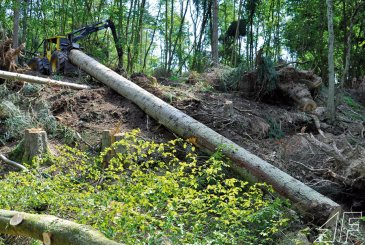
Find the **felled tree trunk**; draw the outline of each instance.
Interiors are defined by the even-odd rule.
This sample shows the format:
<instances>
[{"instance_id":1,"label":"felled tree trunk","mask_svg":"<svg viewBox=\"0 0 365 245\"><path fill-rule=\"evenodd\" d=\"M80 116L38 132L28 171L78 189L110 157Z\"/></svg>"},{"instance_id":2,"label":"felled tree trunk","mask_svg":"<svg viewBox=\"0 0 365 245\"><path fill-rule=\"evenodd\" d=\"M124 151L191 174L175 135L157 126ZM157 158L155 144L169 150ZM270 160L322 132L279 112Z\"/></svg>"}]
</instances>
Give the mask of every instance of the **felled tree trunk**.
<instances>
[{"instance_id":1,"label":"felled tree trunk","mask_svg":"<svg viewBox=\"0 0 365 245\"><path fill-rule=\"evenodd\" d=\"M132 101L148 114L160 123L185 139L193 139L192 142L206 151L213 152L222 147L222 152L232 160L231 167L245 177L254 180L264 181L273 186L276 191L283 196L288 198L306 215L311 218L315 217L315 222L321 223L325 221L340 210L340 205L327 198L301 182L248 151L199 122L165 102L123 77L78 50L71 50L69 56L70 61L78 66L86 72L113 89L123 96Z\"/></svg>"},{"instance_id":2,"label":"felled tree trunk","mask_svg":"<svg viewBox=\"0 0 365 245\"><path fill-rule=\"evenodd\" d=\"M280 90L286 94L298 104L299 108L303 111L312 111L316 109L317 105L313 99L309 90L313 90L317 88L322 84L322 80L320 77L309 71L303 71L305 70L299 71L292 67L284 67L278 71L279 80L277 85Z\"/></svg>"},{"instance_id":3,"label":"felled tree trunk","mask_svg":"<svg viewBox=\"0 0 365 245\"><path fill-rule=\"evenodd\" d=\"M315 110L317 107L317 105L313 99L306 85L298 83L288 82L290 83L278 83L278 88L287 94L292 99L296 102L301 110L309 112Z\"/></svg>"},{"instance_id":4,"label":"felled tree trunk","mask_svg":"<svg viewBox=\"0 0 365 245\"><path fill-rule=\"evenodd\" d=\"M79 224L50 215L39 215L13 211L3 210L0 209L0 233L13 235L17 235L29 237L42 241L48 245L117 245L117 242L107 239L103 234L89 226Z\"/></svg>"},{"instance_id":5,"label":"felled tree trunk","mask_svg":"<svg viewBox=\"0 0 365 245\"><path fill-rule=\"evenodd\" d=\"M277 77L276 87L279 88L271 93L279 93L292 99L295 104L303 111L311 111L315 110L317 106L311 95L311 91L317 89L322 83L322 79L310 71L298 70L293 67L286 66L277 71L275 76ZM237 83L237 90L244 92L246 92L249 97L257 98L261 94L266 92L267 87L261 84L258 75L258 70L248 72L243 75L242 80Z\"/></svg>"},{"instance_id":6,"label":"felled tree trunk","mask_svg":"<svg viewBox=\"0 0 365 245\"><path fill-rule=\"evenodd\" d=\"M30 83L43 84L51 86L61 87L65 87L75 89L89 89L92 87L85 85L72 83L59 81L48 78L44 78L35 76L28 75L16 73L14 72L0 71L0 78L9 79L9 80L18 81L25 81Z\"/></svg>"},{"instance_id":7,"label":"felled tree trunk","mask_svg":"<svg viewBox=\"0 0 365 245\"><path fill-rule=\"evenodd\" d=\"M34 128L32 129L26 129L25 131L23 145L24 151L22 159L22 162L25 162L30 163L34 157L39 156L48 152L49 150L47 136L46 131L43 130L38 128Z\"/></svg>"}]
</instances>

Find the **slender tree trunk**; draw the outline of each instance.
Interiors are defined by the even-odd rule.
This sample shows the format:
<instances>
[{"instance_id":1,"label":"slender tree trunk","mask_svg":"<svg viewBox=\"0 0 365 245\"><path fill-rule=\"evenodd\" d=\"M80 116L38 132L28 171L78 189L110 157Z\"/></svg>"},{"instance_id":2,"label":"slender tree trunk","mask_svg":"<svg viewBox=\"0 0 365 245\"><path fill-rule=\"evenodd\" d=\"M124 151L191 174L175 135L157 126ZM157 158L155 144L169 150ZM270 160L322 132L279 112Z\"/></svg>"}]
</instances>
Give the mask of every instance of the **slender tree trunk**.
<instances>
[{"instance_id":1,"label":"slender tree trunk","mask_svg":"<svg viewBox=\"0 0 365 245\"><path fill-rule=\"evenodd\" d=\"M237 42L239 45L239 40L238 42L239 37L240 19L242 9L243 5L243 1L241 0L240 0L239 5L238 13L237 16L237 20L238 20L235 32L234 40L232 49L231 60L231 64L232 66L236 66L237 61L237 57L236 50Z\"/></svg>"},{"instance_id":2,"label":"slender tree trunk","mask_svg":"<svg viewBox=\"0 0 365 245\"><path fill-rule=\"evenodd\" d=\"M161 3L160 3L158 8L158 12L156 17L156 21L154 22L154 26L152 34L150 41L150 42L146 51L144 55L143 66L143 71L146 68L147 60L148 55L153 44L155 35L157 28L157 24L158 24L161 11Z\"/></svg>"},{"instance_id":3,"label":"slender tree trunk","mask_svg":"<svg viewBox=\"0 0 365 245\"><path fill-rule=\"evenodd\" d=\"M167 71L170 72L171 72L172 69L170 60L171 58L171 62L173 58L172 49L172 40L174 25L174 0L171 0L170 17L170 27L168 37L168 48L167 65Z\"/></svg>"},{"instance_id":4,"label":"slender tree trunk","mask_svg":"<svg viewBox=\"0 0 365 245\"><path fill-rule=\"evenodd\" d=\"M212 9L212 38L211 45L212 55L213 65L216 66L219 64L218 44L218 10L219 6L218 4L218 0L213 0Z\"/></svg>"},{"instance_id":5,"label":"slender tree trunk","mask_svg":"<svg viewBox=\"0 0 365 245\"><path fill-rule=\"evenodd\" d=\"M346 84L348 81L348 74L350 66L351 49L352 43L353 28L356 16L360 8L364 6L365 2L360 3L362 4L357 5L357 6L351 17L350 21L350 25L349 30L347 34L346 46L345 47L346 52L345 57L345 64L342 78L341 85L342 86L346 85Z\"/></svg>"},{"instance_id":6,"label":"slender tree trunk","mask_svg":"<svg viewBox=\"0 0 365 245\"><path fill-rule=\"evenodd\" d=\"M328 27L328 31L329 35L328 40L328 96L327 105L331 120L334 121L335 119L335 95L334 97L335 91L335 83L334 62L334 39L333 18L333 0L326 0L327 2L327 9Z\"/></svg>"},{"instance_id":7,"label":"slender tree trunk","mask_svg":"<svg viewBox=\"0 0 365 245\"><path fill-rule=\"evenodd\" d=\"M22 32L21 39L21 43L26 43L27 28L28 10L28 0L24 0L23 7L22 25ZM20 64L23 65L24 63L24 58L21 58L20 60ZM24 51L26 52L26 48ZM25 53L24 53L25 55L27 54Z\"/></svg>"},{"instance_id":8,"label":"slender tree trunk","mask_svg":"<svg viewBox=\"0 0 365 245\"><path fill-rule=\"evenodd\" d=\"M117 35L120 38L118 39L119 45L120 55L118 55L118 67L120 68L124 68L124 59L123 61L124 55L124 47L123 42L120 37L124 36L127 34L125 33L123 34L122 29L123 31L123 24L124 14L123 9L124 5L123 0L120 0L119 3L119 9L118 22Z\"/></svg>"},{"instance_id":9,"label":"slender tree trunk","mask_svg":"<svg viewBox=\"0 0 365 245\"><path fill-rule=\"evenodd\" d=\"M170 50L172 50L170 57L169 55L168 65L169 69L170 69L172 65L172 61L175 55L176 49L178 45L178 43L182 35L183 31L184 23L185 23L185 19L186 15L190 0L187 0L186 3L185 10L182 10L182 14L180 23L179 28L179 30L174 41L174 42L170 48ZM182 2L181 4L183 4Z\"/></svg>"},{"instance_id":10,"label":"slender tree trunk","mask_svg":"<svg viewBox=\"0 0 365 245\"><path fill-rule=\"evenodd\" d=\"M168 55L169 46L168 39L168 0L165 0L165 31L164 29L165 33L164 39L165 37L165 42L164 59L164 65L165 71L167 71Z\"/></svg>"},{"instance_id":11,"label":"slender tree trunk","mask_svg":"<svg viewBox=\"0 0 365 245\"><path fill-rule=\"evenodd\" d=\"M13 43L12 47L14 48L17 48L19 45L19 30L20 12L20 8L21 4L20 0L17 0L12 3L14 4L13 7L14 14L13 19Z\"/></svg>"}]
</instances>

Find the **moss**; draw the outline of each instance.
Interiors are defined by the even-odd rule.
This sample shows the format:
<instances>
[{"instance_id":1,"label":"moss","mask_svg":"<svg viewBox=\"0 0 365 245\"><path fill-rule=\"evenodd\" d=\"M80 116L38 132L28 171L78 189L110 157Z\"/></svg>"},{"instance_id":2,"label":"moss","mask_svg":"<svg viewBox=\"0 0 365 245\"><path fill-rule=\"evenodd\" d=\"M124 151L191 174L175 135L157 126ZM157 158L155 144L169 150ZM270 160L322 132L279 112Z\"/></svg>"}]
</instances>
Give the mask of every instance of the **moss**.
<instances>
[{"instance_id":1,"label":"moss","mask_svg":"<svg viewBox=\"0 0 365 245\"><path fill-rule=\"evenodd\" d=\"M12 150L9 154L9 159L14 161L17 162L21 162L23 157L24 151L24 142L23 140L18 144L17 144L13 151Z\"/></svg>"}]
</instances>

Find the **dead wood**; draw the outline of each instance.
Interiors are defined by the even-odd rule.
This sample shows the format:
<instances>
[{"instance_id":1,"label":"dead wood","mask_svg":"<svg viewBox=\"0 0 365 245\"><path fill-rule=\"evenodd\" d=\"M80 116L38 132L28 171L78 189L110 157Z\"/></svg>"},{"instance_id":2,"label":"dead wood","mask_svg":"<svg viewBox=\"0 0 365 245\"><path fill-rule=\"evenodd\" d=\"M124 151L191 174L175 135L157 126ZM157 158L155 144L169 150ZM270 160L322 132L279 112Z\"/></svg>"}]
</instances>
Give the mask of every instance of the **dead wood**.
<instances>
[{"instance_id":1,"label":"dead wood","mask_svg":"<svg viewBox=\"0 0 365 245\"><path fill-rule=\"evenodd\" d=\"M49 238L53 245L76 245L74 244L83 245L116 245L120 243L108 239L100 232L94 229L90 226L78 224L74 222L66 220L50 215L46 215L32 214L21 212L4 210L0 209L0 233L14 235L30 237L42 241L46 244L49 243Z\"/></svg>"},{"instance_id":2,"label":"dead wood","mask_svg":"<svg viewBox=\"0 0 365 245\"><path fill-rule=\"evenodd\" d=\"M18 163L14 161L10 160L2 154L0 154L0 160L1 160L6 163L12 166L21 170L27 170L27 168L21 164Z\"/></svg>"},{"instance_id":3,"label":"dead wood","mask_svg":"<svg viewBox=\"0 0 365 245\"><path fill-rule=\"evenodd\" d=\"M16 61L17 57L22 56L22 52L21 51L25 48L25 44L24 43L22 44L18 47L14 49L12 47L12 39L5 39L4 41L0 43L0 68L1 70L12 71L16 71L18 67L16 63Z\"/></svg>"},{"instance_id":4,"label":"dead wood","mask_svg":"<svg viewBox=\"0 0 365 245\"><path fill-rule=\"evenodd\" d=\"M11 80L16 81L20 81L32 83L49 85L50 86L63 87L75 89L91 89L91 87L87 85L64 82L48 78L44 78L35 76L28 75L5 71L0 71L0 78L8 79Z\"/></svg>"},{"instance_id":5,"label":"dead wood","mask_svg":"<svg viewBox=\"0 0 365 245\"><path fill-rule=\"evenodd\" d=\"M337 161L342 164L347 164L348 161L337 148L335 141L333 141L332 146L323 142L322 142L317 139L311 134L307 135L305 135L305 138L311 143L315 146L318 147L324 152L335 159Z\"/></svg>"}]
</instances>

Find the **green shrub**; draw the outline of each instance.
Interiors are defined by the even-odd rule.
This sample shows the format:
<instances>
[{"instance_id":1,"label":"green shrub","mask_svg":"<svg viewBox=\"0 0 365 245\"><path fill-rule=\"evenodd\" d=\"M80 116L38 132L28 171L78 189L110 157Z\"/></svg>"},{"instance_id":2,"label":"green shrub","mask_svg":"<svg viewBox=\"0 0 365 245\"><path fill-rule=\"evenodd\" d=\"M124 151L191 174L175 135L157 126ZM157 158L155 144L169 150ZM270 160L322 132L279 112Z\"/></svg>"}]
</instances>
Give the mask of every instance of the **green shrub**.
<instances>
[{"instance_id":1,"label":"green shrub","mask_svg":"<svg viewBox=\"0 0 365 245\"><path fill-rule=\"evenodd\" d=\"M170 141L166 143L157 143L136 138L137 131L134 131L96 157L66 146L61 148L59 156L49 156L41 160L42 170L36 169L30 172L12 172L0 181L0 208L36 212L44 212L93 226L114 240L129 244L139 244L143 243L154 244L225 244L273 244L280 231L288 226L286 202L265 193L271 194L274 190L265 184L249 185L244 181L226 176L224 169L228 167L221 154L216 154L205 161L199 162L194 146L180 139ZM106 155L119 151L107 164L104 160Z\"/></svg>"},{"instance_id":2,"label":"green shrub","mask_svg":"<svg viewBox=\"0 0 365 245\"><path fill-rule=\"evenodd\" d=\"M274 119L270 117L266 117L266 120L269 124L270 125L268 134L269 138L273 138L278 140L279 139L283 138L285 135L285 134L282 130L279 123Z\"/></svg>"}]
</instances>

